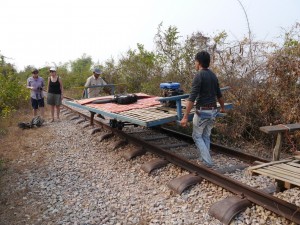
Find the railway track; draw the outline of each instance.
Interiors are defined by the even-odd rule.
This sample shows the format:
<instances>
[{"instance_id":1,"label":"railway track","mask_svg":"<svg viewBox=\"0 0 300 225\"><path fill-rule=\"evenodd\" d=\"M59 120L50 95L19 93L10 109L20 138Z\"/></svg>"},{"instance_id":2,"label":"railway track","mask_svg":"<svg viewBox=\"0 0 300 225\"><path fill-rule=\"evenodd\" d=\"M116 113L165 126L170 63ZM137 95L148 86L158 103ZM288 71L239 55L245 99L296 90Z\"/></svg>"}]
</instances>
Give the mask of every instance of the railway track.
<instances>
[{"instance_id":1,"label":"railway track","mask_svg":"<svg viewBox=\"0 0 300 225\"><path fill-rule=\"evenodd\" d=\"M299 207L273 196L270 191L273 187L266 186L265 189L258 189L232 178L232 175L237 173L241 174L244 169L256 161L266 162L267 161L220 145L212 144L213 156L216 165L212 168L208 168L200 164L197 160L197 153L191 137L165 128L149 129L131 126L126 127L122 130L115 129L109 126L107 122L101 119L96 119L90 120L90 112L81 112L74 108L64 105L65 109L61 112L66 115L70 114L70 120L76 120L78 124L85 122L87 125L93 123L94 127L91 133L100 132L100 141L109 138L113 135L117 135L123 138L115 144L114 149L130 143L137 147L131 151L126 153L124 157L129 160L133 158L144 154L148 151L156 155L157 159L144 163L142 169L147 173L171 163L189 172L189 174L175 179L169 182L168 186L173 190L179 194L191 186L205 179L235 194L233 197L215 204L211 207L210 214L223 222L227 225L235 215L249 206L254 203L263 207L300 225L300 216Z\"/></svg>"}]
</instances>

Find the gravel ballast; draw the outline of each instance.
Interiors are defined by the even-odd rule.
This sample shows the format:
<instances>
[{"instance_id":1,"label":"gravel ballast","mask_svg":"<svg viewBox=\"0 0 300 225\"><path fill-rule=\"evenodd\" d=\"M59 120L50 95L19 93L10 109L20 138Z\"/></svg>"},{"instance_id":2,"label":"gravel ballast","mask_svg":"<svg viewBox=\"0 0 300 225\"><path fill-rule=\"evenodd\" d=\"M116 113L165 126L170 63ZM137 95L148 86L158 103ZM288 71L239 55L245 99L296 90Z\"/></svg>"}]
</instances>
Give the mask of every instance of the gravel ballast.
<instances>
[{"instance_id":1,"label":"gravel ballast","mask_svg":"<svg viewBox=\"0 0 300 225\"><path fill-rule=\"evenodd\" d=\"M182 195L178 195L168 188L167 184L170 180L189 173L171 164L148 175L140 169L142 164L156 157L149 153L130 161L125 160L121 155L135 146L129 145L113 151L114 143L120 139L116 136L99 143L97 138L101 133L91 134L91 127L83 129L82 125L76 124L76 120L72 121L63 117L60 122L46 123L43 127L18 131L23 137L23 141L19 143L19 148L24 150L20 157L9 162L6 170L1 172L1 201L0 224L105 224L176 224L204 224L211 225L223 223L208 215L208 210L213 203L233 194L205 180L185 191ZM291 222L259 206L253 205L234 219L230 224L292 224ZM256 187L262 183L262 188L266 186L265 181L273 183L271 179L259 176L252 179L241 172L230 176ZM299 204L300 195L299 188L294 188L278 195L283 199L290 199L294 203Z\"/></svg>"}]
</instances>

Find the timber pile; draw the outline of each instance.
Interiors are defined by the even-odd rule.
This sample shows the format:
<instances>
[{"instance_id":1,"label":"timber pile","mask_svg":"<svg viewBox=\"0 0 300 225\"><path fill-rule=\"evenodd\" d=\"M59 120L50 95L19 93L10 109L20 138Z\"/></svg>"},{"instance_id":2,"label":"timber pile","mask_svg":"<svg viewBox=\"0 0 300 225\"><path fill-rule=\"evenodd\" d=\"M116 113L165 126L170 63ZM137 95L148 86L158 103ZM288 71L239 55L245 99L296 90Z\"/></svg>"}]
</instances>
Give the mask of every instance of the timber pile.
<instances>
[{"instance_id":1,"label":"timber pile","mask_svg":"<svg viewBox=\"0 0 300 225\"><path fill-rule=\"evenodd\" d=\"M300 156L294 156L294 157L287 159L279 161L275 161L268 163L264 163L256 166L250 167L248 168L248 172L252 175L259 175L259 174L273 178L278 181L280 181L284 183L284 187L288 189L293 187L295 186L299 186L300 188Z\"/></svg>"}]
</instances>

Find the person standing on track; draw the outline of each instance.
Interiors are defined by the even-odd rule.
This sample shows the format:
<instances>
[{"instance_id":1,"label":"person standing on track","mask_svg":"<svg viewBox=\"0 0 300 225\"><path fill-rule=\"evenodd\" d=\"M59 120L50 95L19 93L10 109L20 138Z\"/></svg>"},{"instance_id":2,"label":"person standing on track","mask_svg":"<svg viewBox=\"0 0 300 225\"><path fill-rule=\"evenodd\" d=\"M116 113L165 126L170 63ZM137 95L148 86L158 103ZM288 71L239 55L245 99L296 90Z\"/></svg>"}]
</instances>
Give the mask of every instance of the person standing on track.
<instances>
[{"instance_id":1,"label":"person standing on track","mask_svg":"<svg viewBox=\"0 0 300 225\"><path fill-rule=\"evenodd\" d=\"M38 75L39 73L38 69L33 69L32 72L32 76L27 79L27 88L31 90L30 93L31 99L31 103L33 110L33 116L36 117L38 109L40 109L41 113L41 117L44 118L44 96L43 92L44 84L44 79Z\"/></svg>"},{"instance_id":2,"label":"person standing on track","mask_svg":"<svg viewBox=\"0 0 300 225\"><path fill-rule=\"evenodd\" d=\"M215 118L217 114L217 99L221 107L220 112L225 112L224 103L218 81L217 76L208 68L210 64L210 57L209 53L205 51L201 51L196 54L195 59L195 69L198 71L193 80L192 85L191 92L186 105L186 110L180 123L184 128L187 124L188 120L188 116L196 99L196 109L193 120L193 133L192 135L198 150L200 154L200 159L206 166L211 167L213 164L210 153L210 139L211 131L213 127Z\"/></svg>"},{"instance_id":3,"label":"person standing on track","mask_svg":"<svg viewBox=\"0 0 300 225\"><path fill-rule=\"evenodd\" d=\"M87 96L88 98L99 97L100 95L99 93L101 88L99 87L91 88L87 88L89 87L99 85L104 85L108 84L100 77L100 74L102 74L102 71L98 68L94 68L93 73L93 75L87 78L87 82L86 80L85 86L87 89ZM105 89L103 90L106 92L108 92Z\"/></svg>"},{"instance_id":4,"label":"person standing on track","mask_svg":"<svg viewBox=\"0 0 300 225\"><path fill-rule=\"evenodd\" d=\"M62 81L56 72L56 68L55 67L51 67L50 70L50 76L48 79L48 86L47 103L51 108L51 121L49 122L54 122L54 112L56 107L56 115L59 122L60 119L59 115L60 113L60 107L62 103L63 97L63 85Z\"/></svg>"}]
</instances>

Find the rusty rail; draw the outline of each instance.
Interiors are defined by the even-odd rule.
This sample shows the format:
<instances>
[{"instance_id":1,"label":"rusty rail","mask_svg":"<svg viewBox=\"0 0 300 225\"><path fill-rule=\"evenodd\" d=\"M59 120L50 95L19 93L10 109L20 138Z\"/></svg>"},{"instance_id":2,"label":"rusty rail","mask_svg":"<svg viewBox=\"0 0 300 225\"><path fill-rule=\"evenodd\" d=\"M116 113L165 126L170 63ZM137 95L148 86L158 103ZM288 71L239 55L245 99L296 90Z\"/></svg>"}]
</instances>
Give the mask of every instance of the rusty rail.
<instances>
[{"instance_id":1,"label":"rusty rail","mask_svg":"<svg viewBox=\"0 0 300 225\"><path fill-rule=\"evenodd\" d=\"M125 138L130 142L143 146L147 150L155 154L176 165L200 176L211 182L228 190L240 196L246 197L250 201L267 209L292 221L300 225L300 208L292 204L261 191L239 182L231 178L218 173L204 166L199 165L191 162L174 154L165 151L161 148L157 146L146 142L138 138L125 133L123 131L112 128L109 126L98 121L93 121L106 129L112 131L112 132ZM90 117L81 113L76 111L76 112L87 118L91 118ZM63 106L73 111L75 110L67 106Z\"/></svg>"},{"instance_id":2,"label":"rusty rail","mask_svg":"<svg viewBox=\"0 0 300 225\"><path fill-rule=\"evenodd\" d=\"M211 143L211 147L213 151L243 160L247 162L252 163L255 161L266 162L270 162L269 160L255 156L242 152L236 150L232 148L223 146L219 144L213 143ZM184 140L187 140L191 142L194 142L192 138L192 136L185 134L179 132L162 126L156 129L163 131L162 132L172 133L172 135L176 136L179 138L184 138Z\"/></svg>"}]
</instances>

